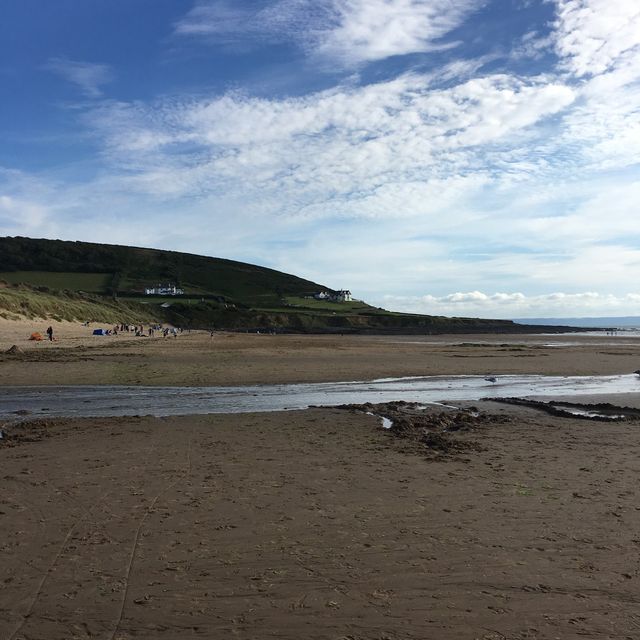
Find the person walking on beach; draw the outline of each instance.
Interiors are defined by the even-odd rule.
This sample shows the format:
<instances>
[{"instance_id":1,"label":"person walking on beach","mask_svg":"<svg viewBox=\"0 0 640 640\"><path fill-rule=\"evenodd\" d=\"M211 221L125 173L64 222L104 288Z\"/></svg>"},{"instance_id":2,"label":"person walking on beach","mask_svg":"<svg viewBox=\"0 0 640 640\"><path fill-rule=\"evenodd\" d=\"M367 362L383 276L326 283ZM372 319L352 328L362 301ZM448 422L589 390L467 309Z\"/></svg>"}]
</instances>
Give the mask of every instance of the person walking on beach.
<instances>
[{"instance_id":1,"label":"person walking on beach","mask_svg":"<svg viewBox=\"0 0 640 640\"><path fill-rule=\"evenodd\" d=\"M49 326L46 330L47 336L48 334L49 341L53 341L53 330L52 326Z\"/></svg>"}]
</instances>

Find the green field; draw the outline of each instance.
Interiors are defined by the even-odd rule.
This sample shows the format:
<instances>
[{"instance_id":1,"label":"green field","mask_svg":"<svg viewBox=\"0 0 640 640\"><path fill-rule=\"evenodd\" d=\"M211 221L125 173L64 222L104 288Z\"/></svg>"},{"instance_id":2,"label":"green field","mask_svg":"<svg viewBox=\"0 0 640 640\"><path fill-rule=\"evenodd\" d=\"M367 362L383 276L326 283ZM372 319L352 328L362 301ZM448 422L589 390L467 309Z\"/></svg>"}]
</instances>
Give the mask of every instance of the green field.
<instances>
[{"instance_id":1,"label":"green field","mask_svg":"<svg viewBox=\"0 0 640 640\"><path fill-rule=\"evenodd\" d=\"M361 301L332 302L327 300L318 300L312 297L301 297L289 296L284 298L284 301L287 305L288 311L292 308L302 309L334 311L340 313L347 313L370 312L374 310L374 308Z\"/></svg>"},{"instance_id":2,"label":"green field","mask_svg":"<svg viewBox=\"0 0 640 640\"><path fill-rule=\"evenodd\" d=\"M0 279L12 284L28 284L34 286L45 286L52 289L64 290L83 291L90 293L104 293L112 277L111 274L101 273L50 272L40 271L15 271L13 272L0 272Z\"/></svg>"}]
</instances>

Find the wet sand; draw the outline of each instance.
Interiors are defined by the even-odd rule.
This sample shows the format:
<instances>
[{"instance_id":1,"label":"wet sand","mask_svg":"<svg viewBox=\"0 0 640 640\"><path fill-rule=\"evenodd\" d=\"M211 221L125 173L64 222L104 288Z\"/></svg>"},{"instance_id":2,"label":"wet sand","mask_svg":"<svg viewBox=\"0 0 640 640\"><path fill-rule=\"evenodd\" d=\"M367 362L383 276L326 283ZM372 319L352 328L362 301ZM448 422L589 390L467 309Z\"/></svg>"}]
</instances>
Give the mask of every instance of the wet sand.
<instances>
[{"instance_id":1,"label":"wet sand","mask_svg":"<svg viewBox=\"0 0 640 640\"><path fill-rule=\"evenodd\" d=\"M455 434L456 439L479 444L479 448L436 457L383 431L375 417L338 410L161 419L135 418L53 422L24 432L35 440L1 447L3 490L0 500L0 637L57 640L72 638L283 638L362 639L637 638L640 630L640 512L636 495L640 476L640 424L589 422L551 417L532 411L489 403L480 408L491 417L472 431Z\"/></svg>"},{"instance_id":2,"label":"wet sand","mask_svg":"<svg viewBox=\"0 0 640 640\"><path fill-rule=\"evenodd\" d=\"M4 640L91 638L261 638L353 640L640 638L640 421L606 422L555 417L527 407L476 402L484 419L447 437L461 444L439 452L437 437L429 445L397 437L382 429L378 418L349 410L327 409L260 414L61 420L6 426L0 445L0 637ZM22 325L13 333L0 324L0 352L17 343L24 353L0 356L0 384L239 384L341 380L429 374L544 373L566 375L628 373L640 367L640 341L617 336L431 336L407 338L182 334L178 339L94 338L80 324L56 329L61 339L53 343L18 343ZM640 393L595 400L640 407Z\"/></svg>"}]
</instances>

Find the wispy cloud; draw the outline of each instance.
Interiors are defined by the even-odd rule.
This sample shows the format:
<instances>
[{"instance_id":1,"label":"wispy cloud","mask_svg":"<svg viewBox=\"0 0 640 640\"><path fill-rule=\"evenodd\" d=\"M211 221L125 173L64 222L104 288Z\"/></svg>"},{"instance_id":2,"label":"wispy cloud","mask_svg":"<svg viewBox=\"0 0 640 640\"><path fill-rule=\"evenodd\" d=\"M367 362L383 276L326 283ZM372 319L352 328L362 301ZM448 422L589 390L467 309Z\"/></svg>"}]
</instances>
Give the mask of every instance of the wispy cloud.
<instances>
[{"instance_id":1,"label":"wispy cloud","mask_svg":"<svg viewBox=\"0 0 640 640\"><path fill-rule=\"evenodd\" d=\"M339 60L348 65L379 60L392 56L429 51L456 46L454 42L443 43L439 41L464 21L471 12L483 4L477 0L459 0L455 3L448 0L340 0L335 2L334 10L338 19L335 27L327 31L316 47L316 53Z\"/></svg>"},{"instance_id":2,"label":"wispy cloud","mask_svg":"<svg viewBox=\"0 0 640 640\"><path fill-rule=\"evenodd\" d=\"M555 46L555 38L549 34L542 35L535 30L525 33L510 53L510 56L515 59L527 58L534 59L539 59Z\"/></svg>"},{"instance_id":3,"label":"wispy cloud","mask_svg":"<svg viewBox=\"0 0 640 640\"><path fill-rule=\"evenodd\" d=\"M101 87L114 79L113 71L109 65L88 62L76 61L63 57L53 57L46 63L45 68L60 75L68 81L78 86L87 97L92 98L97 98L101 97L103 93Z\"/></svg>"},{"instance_id":4,"label":"wispy cloud","mask_svg":"<svg viewBox=\"0 0 640 640\"><path fill-rule=\"evenodd\" d=\"M553 34L556 50L561 59L562 68L578 79L579 95L578 105L567 120L566 137L581 141L583 158L594 169L608 170L631 166L640 162L640 8L635 0L557 0L557 18Z\"/></svg>"},{"instance_id":5,"label":"wispy cloud","mask_svg":"<svg viewBox=\"0 0 640 640\"><path fill-rule=\"evenodd\" d=\"M175 24L175 35L203 38L214 44L231 44L251 48L267 42L295 41L302 45L315 33L324 29L335 18L331 0L319 0L315 3L308 0L275 0L270 3L263 2L259 5L241 6L228 0L198 0L193 8Z\"/></svg>"},{"instance_id":6,"label":"wispy cloud","mask_svg":"<svg viewBox=\"0 0 640 640\"><path fill-rule=\"evenodd\" d=\"M237 188L247 195L247 174L256 193L278 193L282 210L291 215L311 217L334 215L392 217L421 214L439 189L457 188L466 180L477 186L492 175L491 164L510 160L514 150L529 148L533 128L572 103L574 96L570 88L541 79L526 80L500 75L475 79L445 90L431 89L428 76L406 75L392 81L354 88L346 86L297 98L270 100L230 94L212 100L160 103L148 108L137 104L105 105L89 114L89 123L103 139L110 161L128 170L132 179L153 191L153 176L190 194ZM489 163L486 157L490 151L495 155Z\"/></svg>"},{"instance_id":7,"label":"wispy cloud","mask_svg":"<svg viewBox=\"0 0 640 640\"><path fill-rule=\"evenodd\" d=\"M591 76L609 71L625 56L637 54L640 47L640 8L636 0L556 0L557 8L557 20L555 24L556 51L563 58L566 68L579 77Z\"/></svg>"},{"instance_id":8,"label":"wispy cloud","mask_svg":"<svg viewBox=\"0 0 640 640\"><path fill-rule=\"evenodd\" d=\"M192 10L176 24L175 33L182 36L204 37L217 44L232 44L250 47L265 41L291 41L296 43L310 55L331 60L347 67L400 55L450 48L459 43L441 41L446 35L460 25L475 10L485 4L485 0L366 0L281 0L255 8L240 8L224 0L200 0Z\"/></svg>"}]
</instances>

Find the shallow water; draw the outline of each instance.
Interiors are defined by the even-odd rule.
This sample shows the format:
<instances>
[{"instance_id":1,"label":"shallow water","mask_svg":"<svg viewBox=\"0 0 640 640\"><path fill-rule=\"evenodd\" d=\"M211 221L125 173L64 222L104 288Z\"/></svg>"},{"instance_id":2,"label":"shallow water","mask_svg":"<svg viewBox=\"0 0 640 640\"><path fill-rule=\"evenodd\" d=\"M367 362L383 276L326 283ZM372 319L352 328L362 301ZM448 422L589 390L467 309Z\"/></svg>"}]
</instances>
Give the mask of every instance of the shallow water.
<instances>
[{"instance_id":1,"label":"shallow water","mask_svg":"<svg viewBox=\"0 0 640 640\"><path fill-rule=\"evenodd\" d=\"M447 338L443 339L430 337L405 339L393 339L393 341L403 344L427 344L439 346L475 346L498 347L510 345L520 345L532 347L633 347L639 346L640 330L636 329L621 329L614 334L610 334L604 331L595 331L574 332L567 334L546 333L534 334L505 334L493 339L485 339L475 336L466 336L462 338Z\"/></svg>"},{"instance_id":2,"label":"shallow water","mask_svg":"<svg viewBox=\"0 0 640 640\"><path fill-rule=\"evenodd\" d=\"M622 420L628 417L623 413L620 414L606 413L571 407L561 406L553 406L553 408L566 414L574 415L580 417L593 418L609 420Z\"/></svg>"},{"instance_id":3,"label":"shallow water","mask_svg":"<svg viewBox=\"0 0 640 640\"><path fill-rule=\"evenodd\" d=\"M397 400L430 404L451 401L471 401L495 397L541 398L601 394L640 393L640 377L633 375L565 377L522 375L498 376L495 384L480 376L438 376L385 379L361 382L353 382L227 387L54 386L0 387L0 418L15 418L18 412L27 412L31 415L86 417L95 416L151 415L162 416L215 413L241 413L303 409L313 405L333 406L343 404L381 403Z\"/></svg>"}]
</instances>

